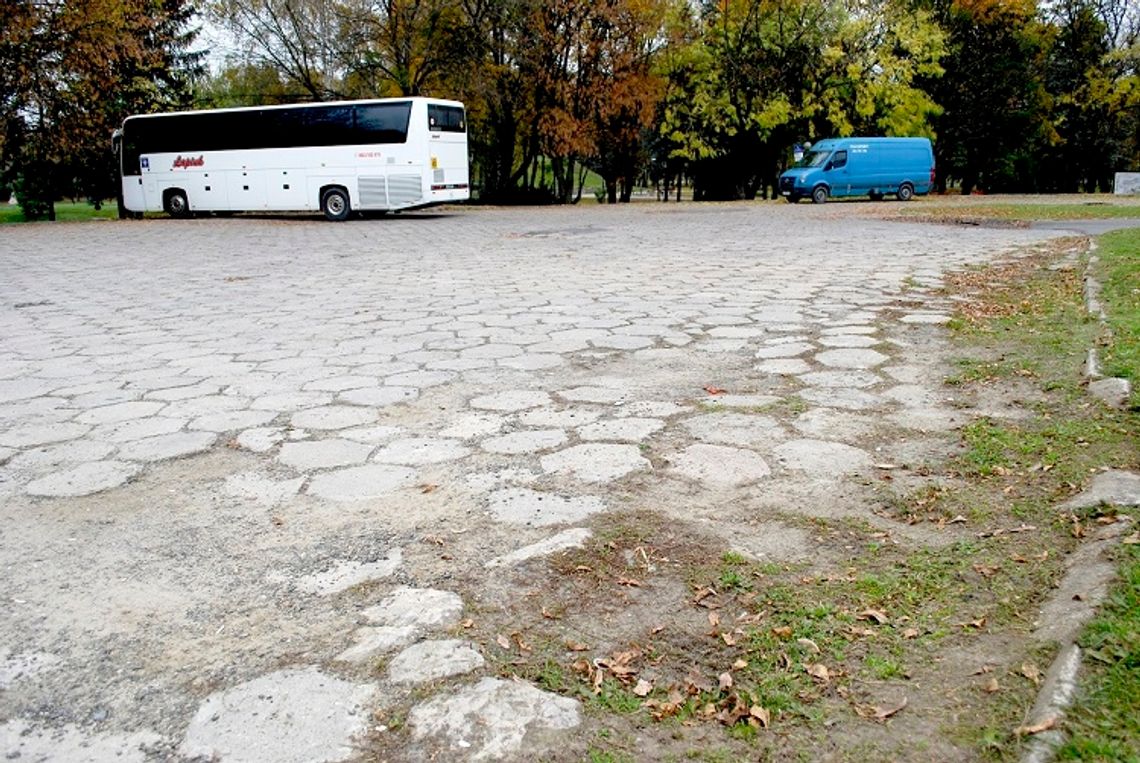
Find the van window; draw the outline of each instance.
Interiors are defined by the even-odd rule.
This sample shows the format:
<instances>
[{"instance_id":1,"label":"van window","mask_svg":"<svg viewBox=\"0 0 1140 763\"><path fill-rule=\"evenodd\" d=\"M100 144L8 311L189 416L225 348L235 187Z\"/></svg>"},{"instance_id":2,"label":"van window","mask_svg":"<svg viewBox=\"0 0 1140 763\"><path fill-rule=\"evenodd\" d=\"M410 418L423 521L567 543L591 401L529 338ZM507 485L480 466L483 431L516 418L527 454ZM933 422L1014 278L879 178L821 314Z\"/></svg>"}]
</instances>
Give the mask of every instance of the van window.
<instances>
[{"instance_id":1,"label":"van window","mask_svg":"<svg viewBox=\"0 0 1140 763\"><path fill-rule=\"evenodd\" d=\"M790 165L794 168L821 167L830 155L830 151L812 151L806 152L801 160Z\"/></svg>"},{"instance_id":2,"label":"van window","mask_svg":"<svg viewBox=\"0 0 1140 763\"><path fill-rule=\"evenodd\" d=\"M831 164L832 169L836 169L844 167L847 162L847 150L840 150L833 153Z\"/></svg>"}]
</instances>

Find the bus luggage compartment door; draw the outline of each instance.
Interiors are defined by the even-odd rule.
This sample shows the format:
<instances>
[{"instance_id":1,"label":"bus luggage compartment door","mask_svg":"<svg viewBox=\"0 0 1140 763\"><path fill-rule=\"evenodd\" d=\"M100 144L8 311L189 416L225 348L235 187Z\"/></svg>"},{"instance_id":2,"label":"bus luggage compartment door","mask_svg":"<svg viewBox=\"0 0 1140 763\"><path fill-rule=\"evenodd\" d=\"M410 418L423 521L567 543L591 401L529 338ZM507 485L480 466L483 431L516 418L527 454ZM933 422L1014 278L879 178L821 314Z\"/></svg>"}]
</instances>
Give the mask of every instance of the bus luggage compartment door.
<instances>
[{"instance_id":1,"label":"bus luggage compartment door","mask_svg":"<svg viewBox=\"0 0 1140 763\"><path fill-rule=\"evenodd\" d=\"M263 173L251 170L233 170L226 172L226 186L229 209L238 211L245 210L252 211L265 210L267 206L267 198Z\"/></svg>"}]
</instances>

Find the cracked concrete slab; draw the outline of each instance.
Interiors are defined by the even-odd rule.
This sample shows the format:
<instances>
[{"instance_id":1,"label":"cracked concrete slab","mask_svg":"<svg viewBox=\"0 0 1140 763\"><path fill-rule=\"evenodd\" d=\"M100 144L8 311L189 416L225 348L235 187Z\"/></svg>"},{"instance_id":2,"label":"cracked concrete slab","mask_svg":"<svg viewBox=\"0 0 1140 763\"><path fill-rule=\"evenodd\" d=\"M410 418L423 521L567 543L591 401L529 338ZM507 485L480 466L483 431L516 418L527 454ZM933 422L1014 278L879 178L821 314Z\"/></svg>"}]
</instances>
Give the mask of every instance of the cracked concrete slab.
<instances>
[{"instance_id":1,"label":"cracked concrete slab","mask_svg":"<svg viewBox=\"0 0 1140 763\"><path fill-rule=\"evenodd\" d=\"M589 444L576 446L542 457L541 464L543 470L549 473L568 474L586 482L595 483L612 481L634 472L652 469L651 463L641 455L637 447L632 445L604 444Z\"/></svg>"},{"instance_id":2,"label":"cracked concrete slab","mask_svg":"<svg viewBox=\"0 0 1140 763\"><path fill-rule=\"evenodd\" d=\"M74 497L90 495L121 486L141 471L140 465L121 461L109 460L81 464L73 468L53 473L29 483L26 489L29 495L44 497Z\"/></svg>"},{"instance_id":3,"label":"cracked concrete slab","mask_svg":"<svg viewBox=\"0 0 1140 763\"><path fill-rule=\"evenodd\" d=\"M353 740L368 727L367 705L375 695L377 689L368 685L351 683L323 673L314 667L289 669L264 676L211 695L201 704L191 721L178 751L183 756L249 763L271 760L277 763L304 763L347 760L357 752Z\"/></svg>"},{"instance_id":4,"label":"cracked concrete slab","mask_svg":"<svg viewBox=\"0 0 1140 763\"><path fill-rule=\"evenodd\" d=\"M333 501L363 501L382 497L411 483L416 478L416 472L410 468L384 464L368 464L363 466L345 468L323 473L313 477L308 486L307 491L310 495Z\"/></svg>"},{"instance_id":5,"label":"cracked concrete slab","mask_svg":"<svg viewBox=\"0 0 1140 763\"><path fill-rule=\"evenodd\" d=\"M485 660L470 642L451 639L423 641L408 647L392 658L388 665L388 679L395 683L424 683L443 678L469 673L483 666Z\"/></svg>"},{"instance_id":6,"label":"cracked concrete slab","mask_svg":"<svg viewBox=\"0 0 1140 763\"><path fill-rule=\"evenodd\" d=\"M489 510L496 519L503 522L535 526L577 522L605 509L605 504L600 498L589 496L565 496L523 488L508 488L491 493L489 500Z\"/></svg>"},{"instance_id":7,"label":"cracked concrete slab","mask_svg":"<svg viewBox=\"0 0 1140 763\"><path fill-rule=\"evenodd\" d=\"M485 678L476 684L453 693L429 700L413 708L408 719L413 728L415 739L421 742L431 741L432 747L449 756L459 755L473 761L500 759L526 749L532 755L549 748L551 742L543 743L543 731L563 731L577 727L581 722L581 710L575 700L544 692L524 682Z\"/></svg>"},{"instance_id":8,"label":"cracked concrete slab","mask_svg":"<svg viewBox=\"0 0 1140 763\"><path fill-rule=\"evenodd\" d=\"M763 458L751 451L718 445L694 444L672 458L673 472L710 485L737 486L751 483L769 476L770 470Z\"/></svg>"}]
</instances>

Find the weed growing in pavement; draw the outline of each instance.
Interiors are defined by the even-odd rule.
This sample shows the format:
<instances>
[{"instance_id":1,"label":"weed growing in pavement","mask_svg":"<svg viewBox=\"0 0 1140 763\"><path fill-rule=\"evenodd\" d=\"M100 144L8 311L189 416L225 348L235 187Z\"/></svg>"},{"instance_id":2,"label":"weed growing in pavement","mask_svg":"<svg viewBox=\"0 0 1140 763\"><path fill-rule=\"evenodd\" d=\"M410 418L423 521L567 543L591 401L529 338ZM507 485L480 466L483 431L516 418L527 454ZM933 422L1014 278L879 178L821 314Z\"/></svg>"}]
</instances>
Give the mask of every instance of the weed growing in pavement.
<instances>
[{"instance_id":1,"label":"weed growing in pavement","mask_svg":"<svg viewBox=\"0 0 1140 763\"><path fill-rule=\"evenodd\" d=\"M591 763L633 763L635 758L627 754L610 750L591 748L587 754L587 760Z\"/></svg>"},{"instance_id":2,"label":"weed growing in pavement","mask_svg":"<svg viewBox=\"0 0 1140 763\"><path fill-rule=\"evenodd\" d=\"M1016 363L1005 360L991 361L963 358L954 362L960 369L959 373L945 378L944 383L950 386L958 386L980 382L989 382L1016 376L1031 377L1036 375L1035 369L1027 363Z\"/></svg>"}]
</instances>

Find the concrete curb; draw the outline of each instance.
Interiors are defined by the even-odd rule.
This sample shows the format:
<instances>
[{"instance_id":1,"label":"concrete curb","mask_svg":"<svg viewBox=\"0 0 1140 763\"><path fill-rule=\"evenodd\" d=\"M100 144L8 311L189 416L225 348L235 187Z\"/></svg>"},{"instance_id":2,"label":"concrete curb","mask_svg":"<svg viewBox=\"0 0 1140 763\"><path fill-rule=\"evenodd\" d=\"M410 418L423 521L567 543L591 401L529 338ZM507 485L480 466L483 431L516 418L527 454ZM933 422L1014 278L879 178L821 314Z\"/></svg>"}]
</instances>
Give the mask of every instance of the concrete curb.
<instances>
[{"instance_id":1,"label":"concrete curb","mask_svg":"<svg viewBox=\"0 0 1140 763\"><path fill-rule=\"evenodd\" d=\"M1079 674L1082 663L1082 652L1076 641L1085 625L1095 613L1096 602L1093 607L1073 614L1068 634L1058 640L1061 648L1047 672L1028 720L1027 728L1052 726L1034 735L1021 759L1023 763L1051 763L1067 735L1058 727L1077 692ZM1122 408L1127 406L1131 390L1128 381L1123 379L1102 379L1097 349L1093 346L1089 348L1084 373L1092 394L1110 405ZM1100 302L1101 285L1092 275L1092 268L1097 262L1095 241L1090 241L1088 266L1084 278L1084 298L1086 311L1103 325L1107 325L1107 317ZM1120 532L1103 536L1089 545L1089 552L1105 552L1119 541ZM1102 572L1092 572L1097 582L1107 587L1116 573L1110 569ZM1097 389L1098 380L1116 383L1104 386L1116 393L1107 395L1104 389ZM1067 580L1079 565L1073 565L1065 576ZM1068 593L1064 580L1058 590Z\"/></svg>"},{"instance_id":2,"label":"concrete curb","mask_svg":"<svg viewBox=\"0 0 1140 763\"><path fill-rule=\"evenodd\" d=\"M1084 370L1090 393L1112 407L1123 410L1128 407L1132 391L1130 381L1122 378L1103 378L1102 371L1096 347L1089 348ZM1098 247L1095 241L1090 241L1088 266L1084 276L1084 299L1086 312L1096 318L1102 327L1107 328L1107 316L1100 301L1101 285L1092 275L1092 267L1099 261L1095 253Z\"/></svg>"}]
</instances>

